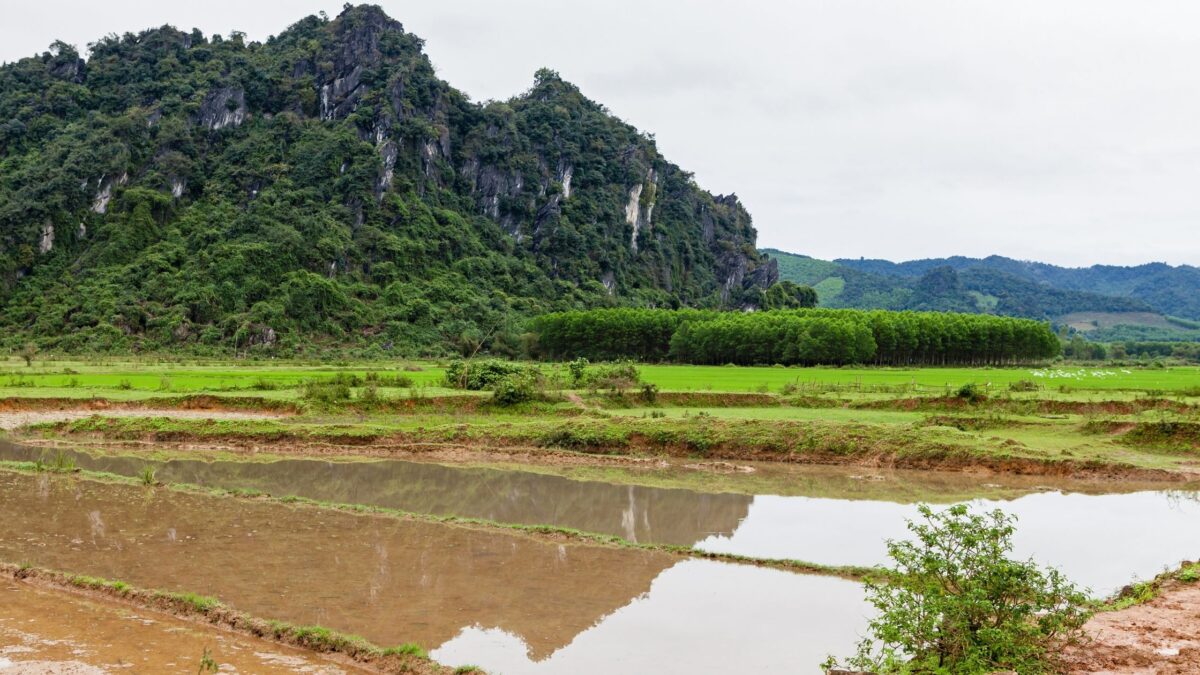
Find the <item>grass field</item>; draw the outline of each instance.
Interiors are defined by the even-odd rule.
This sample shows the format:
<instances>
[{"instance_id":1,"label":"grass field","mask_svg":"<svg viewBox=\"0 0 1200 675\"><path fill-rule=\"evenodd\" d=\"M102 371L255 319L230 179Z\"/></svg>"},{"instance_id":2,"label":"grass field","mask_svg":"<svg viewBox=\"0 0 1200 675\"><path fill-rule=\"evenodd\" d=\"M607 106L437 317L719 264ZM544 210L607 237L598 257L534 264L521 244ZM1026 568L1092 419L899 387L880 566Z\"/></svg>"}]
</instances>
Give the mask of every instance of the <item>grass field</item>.
<instances>
[{"instance_id":1,"label":"grass field","mask_svg":"<svg viewBox=\"0 0 1200 675\"><path fill-rule=\"evenodd\" d=\"M934 394L972 383L999 391L1018 381L1033 382L1049 393L1098 392L1148 392L1200 394L1200 367L1144 368L1084 368L1069 366L1038 368L928 368L906 369L880 368L814 368L648 365L640 367L643 379L665 391L758 392L777 393L790 386L802 393L830 391L899 393L906 388L914 393ZM176 363L156 361L83 362L79 361L36 361L31 368L14 359L0 362L0 397L27 396L72 398L102 396L116 400L133 400L162 395L199 394L252 395L284 400L293 398L304 381L331 377L340 372L363 376L368 372L404 376L429 393L455 393L441 388L445 368L437 363L387 362L335 365L276 364L257 362Z\"/></svg>"},{"instance_id":2,"label":"grass field","mask_svg":"<svg viewBox=\"0 0 1200 675\"><path fill-rule=\"evenodd\" d=\"M639 367L642 382L658 386L657 397L634 384L622 393L606 390L563 391L566 369L562 364L541 364L544 373L554 374L536 402L509 408L491 404L491 394L444 388L445 363L384 362L341 364L138 361L38 361L31 367L12 359L0 363L0 399L98 399L118 402L162 400L164 406L182 405L177 399L195 394L242 400L240 411L251 397L295 403L283 419L187 419L153 411L136 419L105 419L119 414L88 404L102 416L89 419L28 416L12 426L44 423L17 433L52 438L108 438L119 441L167 439L298 446L340 444L362 448L433 446L477 450L499 446L553 448L586 453L667 455L739 460L758 459L830 463L893 462L912 467L984 468L1024 462L1023 471L1047 471L1029 463L1055 462L1076 466L1189 471L1200 451L1193 439L1200 435L1200 368L807 368L651 365ZM383 376L371 399L361 386L337 401L305 397L305 382L334 378L338 373ZM983 393L982 401L966 402L957 396L960 386L974 382ZM8 404L14 414L45 409L30 401Z\"/></svg>"}]
</instances>

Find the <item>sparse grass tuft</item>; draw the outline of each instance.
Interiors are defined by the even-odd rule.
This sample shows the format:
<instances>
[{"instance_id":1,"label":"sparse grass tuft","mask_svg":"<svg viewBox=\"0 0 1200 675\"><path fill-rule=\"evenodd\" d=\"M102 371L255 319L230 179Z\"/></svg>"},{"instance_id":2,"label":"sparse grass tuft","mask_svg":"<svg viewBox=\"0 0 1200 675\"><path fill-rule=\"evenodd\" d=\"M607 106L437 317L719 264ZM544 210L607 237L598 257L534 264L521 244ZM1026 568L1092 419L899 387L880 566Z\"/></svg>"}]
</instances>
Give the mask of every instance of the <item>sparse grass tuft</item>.
<instances>
[{"instance_id":1,"label":"sparse grass tuft","mask_svg":"<svg viewBox=\"0 0 1200 675\"><path fill-rule=\"evenodd\" d=\"M219 664L213 659L209 648L205 647L199 663L198 675L202 675L205 673L214 673L219 672Z\"/></svg>"}]
</instances>

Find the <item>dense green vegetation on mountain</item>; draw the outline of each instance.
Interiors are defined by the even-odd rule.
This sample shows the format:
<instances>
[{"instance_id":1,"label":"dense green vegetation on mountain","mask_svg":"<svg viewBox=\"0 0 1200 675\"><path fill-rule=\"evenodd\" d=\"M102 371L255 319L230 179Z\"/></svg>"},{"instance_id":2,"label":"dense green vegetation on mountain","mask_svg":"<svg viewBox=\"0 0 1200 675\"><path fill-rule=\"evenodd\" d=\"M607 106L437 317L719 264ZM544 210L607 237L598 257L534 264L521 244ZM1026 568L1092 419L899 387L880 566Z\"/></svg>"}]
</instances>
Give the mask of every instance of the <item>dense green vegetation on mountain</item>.
<instances>
[{"instance_id":1,"label":"dense green vegetation on mountain","mask_svg":"<svg viewBox=\"0 0 1200 675\"><path fill-rule=\"evenodd\" d=\"M883 260L853 259L836 260L834 264L877 275L910 278L920 277L939 267L950 267L960 272L985 270L1066 291L1083 291L1111 297L1128 298L1142 302L1160 314L1200 320L1200 268L1186 265L1172 266L1162 263L1153 263L1130 267L1099 265L1086 268L1066 268L1039 262L1020 261L1000 256L991 256L983 259L960 257L920 260L898 263Z\"/></svg>"},{"instance_id":2,"label":"dense green vegetation on mountain","mask_svg":"<svg viewBox=\"0 0 1200 675\"><path fill-rule=\"evenodd\" d=\"M958 269L949 265L936 265L922 268L921 274L900 275L889 273L884 265L864 264L862 269L842 261L823 261L766 248L764 252L778 261L781 279L814 286L822 306L840 308L970 312L1053 320L1073 312L1151 312L1150 306L1140 300L1099 295L1085 291L1055 288L994 269L970 267Z\"/></svg>"},{"instance_id":3,"label":"dense green vegetation on mountain","mask_svg":"<svg viewBox=\"0 0 1200 675\"><path fill-rule=\"evenodd\" d=\"M609 360L672 361L697 364L780 365L839 365L871 363L893 365L1002 365L1048 359L1060 354L1060 340L1046 323L1032 320L962 313L869 311L826 309L783 310L746 313L637 309L601 309L555 313L537 317L531 325L535 340L531 351L544 358Z\"/></svg>"},{"instance_id":4,"label":"dense green vegetation on mountain","mask_svg":"<svg viewBox=\"0 0 1200 675\"><path fill-rule=\"evenodd\" d=\"M757 252L750 216L734 196L712 196L660 155L652 138L625 124L549 70L538 71L532 89L508 101L478 104L436 77L420 40L373 6L348 7L337 19L309 16L263 43L166 27L97 41L86 61L68 44L0 68L0 348L35 340L45 349L88 351L185 349L197 352L250 351L281 355L348 346L376 354L485 350L515 352L521 321L542 311L621 305L722 308L801 306L810 300L795 286L773 289L775 264Z\"/></svg>"}]
</instances>

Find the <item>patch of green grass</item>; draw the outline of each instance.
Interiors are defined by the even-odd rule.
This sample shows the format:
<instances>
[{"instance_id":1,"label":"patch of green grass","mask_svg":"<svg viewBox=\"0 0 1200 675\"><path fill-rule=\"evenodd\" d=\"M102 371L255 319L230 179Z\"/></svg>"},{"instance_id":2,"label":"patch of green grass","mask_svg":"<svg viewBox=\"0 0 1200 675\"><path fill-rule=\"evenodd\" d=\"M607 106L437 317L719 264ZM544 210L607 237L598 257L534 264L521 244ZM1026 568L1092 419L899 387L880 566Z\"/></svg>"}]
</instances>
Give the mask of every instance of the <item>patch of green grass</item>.
<instances>
[{"instance_id":1,"label":"patch of green grass","mask_svg":"<svg viewBox=\"0 0 1200 675\"><path fill-rule=\"evenodd\" d=\"M1176 579L1186 583L1195 583L1200 580L1200 563L1199 563L1186 566L1176 573Z\"/></svg>"},{"instance_id":2,"label":"patch of green grass","mask_svg":"<svg viewBox=\"0 0 1200 675\"><path fill-rule=\"evenodd\" d=\"M160 597L174 601L200 614L206 614L213 610L223 606L221 602L215 598L210 597L187 592L182 593L162 591L155 593Z\"/></svg>"},{"instance_id":3,"label":"patch of green grass","mask_svg":"<svg viewBox=\"0 0 1200 675\"><path fill-rule=\"evenodd\" d=\"M396 646L383 649L383 655L387 656L394 655L401 655L416 656L422 658L429 658L426 650L419 645L414 643L407 643Z\"/></svg>"}]
</instances>

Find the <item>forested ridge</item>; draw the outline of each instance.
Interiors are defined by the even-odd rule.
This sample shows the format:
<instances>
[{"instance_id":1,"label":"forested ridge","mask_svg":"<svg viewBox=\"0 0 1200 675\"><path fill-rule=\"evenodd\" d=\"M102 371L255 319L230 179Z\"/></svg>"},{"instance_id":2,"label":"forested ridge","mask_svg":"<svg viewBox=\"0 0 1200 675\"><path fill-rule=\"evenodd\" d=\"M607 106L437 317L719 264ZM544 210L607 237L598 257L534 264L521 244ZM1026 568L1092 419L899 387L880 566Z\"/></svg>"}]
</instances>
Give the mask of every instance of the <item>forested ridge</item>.
<instances>
[{"instance_id":1,"label":"forested ridge","mask_svg":"<svg viewBox=\"0 0 1200 675\"><path fill-rule=\"evenodd\" d=\"M523 321L541 312L622 305L735 309L811 305L803 289L775 285L776 266L757 251L750 216L735 197L710 195L659 153L653 139L619 120L550 70L538 71L530 90L505 102L476 103L437 77L420 40L374 6L349 7L337 18L309 16L262 43L168 27L99 39L85 56L61 42L42 54L0 67L0 347L35 341L44 349L68 351L188 350L286 355L347 346L372 354L486 350L515 353Z\"/></svg>"},{"instance_id":2,"label":"forested ridge","mask_svg":"<svg viewBox=\"0 0 1200 675\"><path fill-rule=\"evenodd\" d=\"M1053 320L1076 312L1155 312L1155 307L1142 298L1094 292L1086 283L1069 287L1056 287L1043 280L1018 275L1008 269L981 265L951 265L956 259L933 260L898 265L884 261L854 260L825 261L766 248L766 253L778 262L781 279L815 286L823 307L842 308L968 312Z\"/></svg>"},{"instance_id":3,"label":"forested ridge","mask_svg":"<svg viewBox=\"0 0 1200 675\"><path fill-rule=\"evenodd\" d=\"M1174 266L1163 263L1151 263L1134 266L1096 265L1084 268L1068 268L1045 263L1017 260L1001 256L974 258L957 256L896 263L884 260L860 259L840 259L832 262L837 265L873 275L911 280L918 279L939 268L951 268L962 276L967 285L1003 289L1005 284L1012 286L1024 284L1056 291L1069 301L1063 314L1081 311L1144 311L1148 309L1162 314L1190 319L1200 319L1200 268L1187 265ZM1111 304L1105 308L1098 298L1108 298ZM1123 306L1116 303L1121 299L1128 302Z\"/></svg>"}]
</instances>

